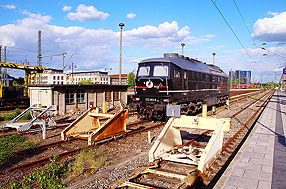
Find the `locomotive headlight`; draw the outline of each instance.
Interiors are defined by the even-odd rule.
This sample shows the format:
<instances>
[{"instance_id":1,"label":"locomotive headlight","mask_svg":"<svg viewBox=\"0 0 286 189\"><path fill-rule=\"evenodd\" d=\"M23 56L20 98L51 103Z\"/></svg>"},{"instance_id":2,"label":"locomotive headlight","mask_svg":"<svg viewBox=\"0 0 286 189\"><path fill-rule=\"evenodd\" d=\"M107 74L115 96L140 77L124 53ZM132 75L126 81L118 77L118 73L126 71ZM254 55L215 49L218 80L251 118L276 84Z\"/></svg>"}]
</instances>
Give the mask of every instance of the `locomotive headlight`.
<instances>
[{"instance_id":1,"label":"locomotive headlight","mask_svg":"<svg viewBox=\"0 0 286 189\"><path fill-rule=\"evenodd\" d=\"M138 97L134 97L133 100L135 101L139 101L141 99Z\"/></svg>"},{"instance_id":2,"label":"locomotive headlight","mask_svg":"<svg viewBox=\"0 0 286 189\"><path fill-rule=\"evenodd\" d=\"M163 102L170 102L172 100L169 98L167 99L163 99Z\"/></svg>"}]
</instances>

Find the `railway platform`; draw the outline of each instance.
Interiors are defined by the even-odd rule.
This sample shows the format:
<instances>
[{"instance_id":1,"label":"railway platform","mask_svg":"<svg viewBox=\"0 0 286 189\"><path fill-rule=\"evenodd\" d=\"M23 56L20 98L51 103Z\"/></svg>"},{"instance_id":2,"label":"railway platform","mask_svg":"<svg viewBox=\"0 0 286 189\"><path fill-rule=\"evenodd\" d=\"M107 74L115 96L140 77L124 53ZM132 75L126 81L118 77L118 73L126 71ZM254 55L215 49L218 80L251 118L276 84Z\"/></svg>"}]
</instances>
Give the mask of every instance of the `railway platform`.
<instances>
[{"instance_id":1,"label":"railway platform","mask_svg":"<svg viewBox=\"0 0 286 189\"><path fill-rule=\"evenodd\" d=\"M252 131L247 139L240 149L237 154L216 184L214 188L237 189L235 188L268 189L272 188L275 189L286 188L286 144L285 140L286 132L286 92L276 91L266 107L264 111L256 123Z\"/></svg>"}]
</instances>

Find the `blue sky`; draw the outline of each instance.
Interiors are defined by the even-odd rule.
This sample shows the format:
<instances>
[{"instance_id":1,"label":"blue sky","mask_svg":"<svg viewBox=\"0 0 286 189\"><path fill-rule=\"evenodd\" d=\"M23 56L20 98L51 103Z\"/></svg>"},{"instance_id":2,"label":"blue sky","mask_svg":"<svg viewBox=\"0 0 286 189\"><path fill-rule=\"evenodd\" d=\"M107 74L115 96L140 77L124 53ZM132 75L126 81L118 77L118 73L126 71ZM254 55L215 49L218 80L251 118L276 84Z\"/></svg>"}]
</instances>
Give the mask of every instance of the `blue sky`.
<instances>
[{"instance_id":1,"label":"blue sky","mask_svg":"<svg viewBox=\"0 0 286 189\"><path fill-rule=\"evenodd\" d=\"M239 39L238 41L217 10L211 0L183 0L179 1L163 0L152 1L110 0L93 1L87 0L82 1L62 0L27 0L23 1L17 0L12 1L2 0L0 4L0 45L7 45L7 62L23 63L27 58L31 65L36 65L37 59L37 34L40 29L42 33L42 55L52 55L67 52L65 60L67 66L66 73L71 70L67 67L73 63L77 66L77 71L100 70L111 66L113 75L119 72L119 23L123 22L125 26L123 30L123 73L128 73L136 69L137 63L146 58L160 57L167 52L174 52L181 53L181 42L185 43L185 55L212 64L212 53L216 52L215 63L227 73L231 70L252 70L253 80L258 81L262 76L263 82L272 81L278 81L281 76L282 69L285 65L286 44L276 42L286 42L286 0L267 0L213 0ZM62 69L62 56L55 56L51 58L42 58L43 66ZM22 76L24 71L8 70L12 76ZM264 46L267 51L253 45L267 42L272 44Z\"/></svg>"}]
</instances>

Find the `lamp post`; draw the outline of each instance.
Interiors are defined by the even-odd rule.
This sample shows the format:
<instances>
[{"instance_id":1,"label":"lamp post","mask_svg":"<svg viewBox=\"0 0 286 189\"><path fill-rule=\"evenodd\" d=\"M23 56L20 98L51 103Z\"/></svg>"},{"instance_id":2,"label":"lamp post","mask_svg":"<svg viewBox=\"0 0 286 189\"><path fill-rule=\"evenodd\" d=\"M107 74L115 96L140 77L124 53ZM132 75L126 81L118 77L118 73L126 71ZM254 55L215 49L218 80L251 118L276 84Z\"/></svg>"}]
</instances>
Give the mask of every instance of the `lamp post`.
<instances>
[{"instance_id":1,"label":"lamp post","mask_svg":"<svg viewBox=\"0 0 286 189\"><path fill-rule=\"evenodd\" d=\"M119 85L121 85L121 78L122 64L122 34L123 26L125 26L124 23L120 23L119 25L120 29L120 58L119 73Z\"/></svg>"},{"instance_id":2,"label":"lamp post","mask_svg":"<svg viewBox=\"0 0 286 189\"><path fill-rule=\"evenodd\" d=\"M215 65L215 57L216 53L212 53L213 57L213 65Z\"/></svg>"},{"instance_id":3,"label":"lamp post","mask_svg":"<svg viewBox=\"0 0 286 189\"><path fill-rule=\"evenodd\" d=\"M184 55L184 49L185 43L181 43L182 49L182 55Z\"/></svg>"}]
</instances>

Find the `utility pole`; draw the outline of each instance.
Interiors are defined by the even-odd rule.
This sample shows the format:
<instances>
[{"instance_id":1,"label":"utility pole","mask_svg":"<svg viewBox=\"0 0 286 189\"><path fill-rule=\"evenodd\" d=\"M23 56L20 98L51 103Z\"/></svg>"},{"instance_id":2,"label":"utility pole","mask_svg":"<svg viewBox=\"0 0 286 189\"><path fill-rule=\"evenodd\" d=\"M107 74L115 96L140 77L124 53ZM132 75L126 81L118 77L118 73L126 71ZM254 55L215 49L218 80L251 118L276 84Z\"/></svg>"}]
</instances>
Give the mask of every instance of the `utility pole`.
<instances>
[{"instance_id":1,"label":"utility pole","mask_svg":"<svg viewBox=\"0 0 286 189\"><path fill-rule=\"evenodd\" d=\"M119 24L120 28L120 58L119 73L119 85L121 85L121 78L122 64L122 30L124 25L125 27L124 23L121 23Z\"/></svg>"},{"instance_id":2,"label":"utility pole","mask_svg":"<svg viewBox=\"0 0 286 189\"><path fill-rule=\"evenodd\" d=\"M0 45L0 62L2 62L2 45ZM1 69L1 68L0 67L0 69Z\"/></svg>"},{"instance_id":3,"label":"utility pole","mask_svg":"<svg viewBox=\"0 0 286 189\"><path fill-rule=\"evenodd\" d=\"M6 58L7 52L7 46L4 46L4 62L7 62L7 56Z\"/></svg>"},{"instance_id":4,"label":"utility pole","mask_svg":"<svg viewBox=\"0 0 286 189\"><path fill-rule=\"evenodd\" d=\"M4 46L4 53L3 51L4 55L3 57L5 64L7 61L7 56L6 58L7 52L6 53L7 49L7 48L8 47ZM2 78L7 78L7 68L4 68L2 75ZM6 80L4 81L3 82L3 86L6 86L7 88L8 84L8 81Z\"/></svg>"},{"instance_id":5,"label":"utility pole","mask_svg":"<svg viewBox=\"0 0 286 189\"><path fill-rule=\"evenodd\" d=\"M71 74L72 80L72 84L74 84L73 77L73 68L74 66L72 62L72 70Z\"/></svg>"},{"instance_id":6,"label":"utility pole","mask_svg":"<svg viewBox=\"0 0 286 189\"><path fill-rule=\"evenodd\" d=\"M233 73L231 68L230 73L230 87L232 90L232 85L233 79L232 81L233 78L233 74L232 76Z\"/></svg>"},{"instance_id":7,"label":"utility pole","mask_svg":"<svg viewBox=\"0 0 286 189\"><path fill-rule=\"evenodd\" d=\"M261 89L262 87L262 73L261 75Z\"/></svg>"},{"instance_id":8,"label":"utility pole","mask_svg":"<svg viewBox=\"0 0 286 189\"><path fill-rule=\"evenodd\" d=\"M42 66L41 59L42 59L41 50L41 32L39 29L38 34L38 57L37 55L38 61L38 66Z\"/></svg>"},{"instance_id":9,"label":"utility pole","mask_svg":"<svg viewBox=\"0 0 286 189\"><path fill-rule=\"evenodd\" d=\"M37 56L38 60L38 66L42 66L42 61L41 63L42 58L41 51L41 32L39 29L38 34L38 58ZM37 83L40 84L41 82L41 78L42 74L40 73L38 73L37 76Z\"/></svg>"}]
</instances>

